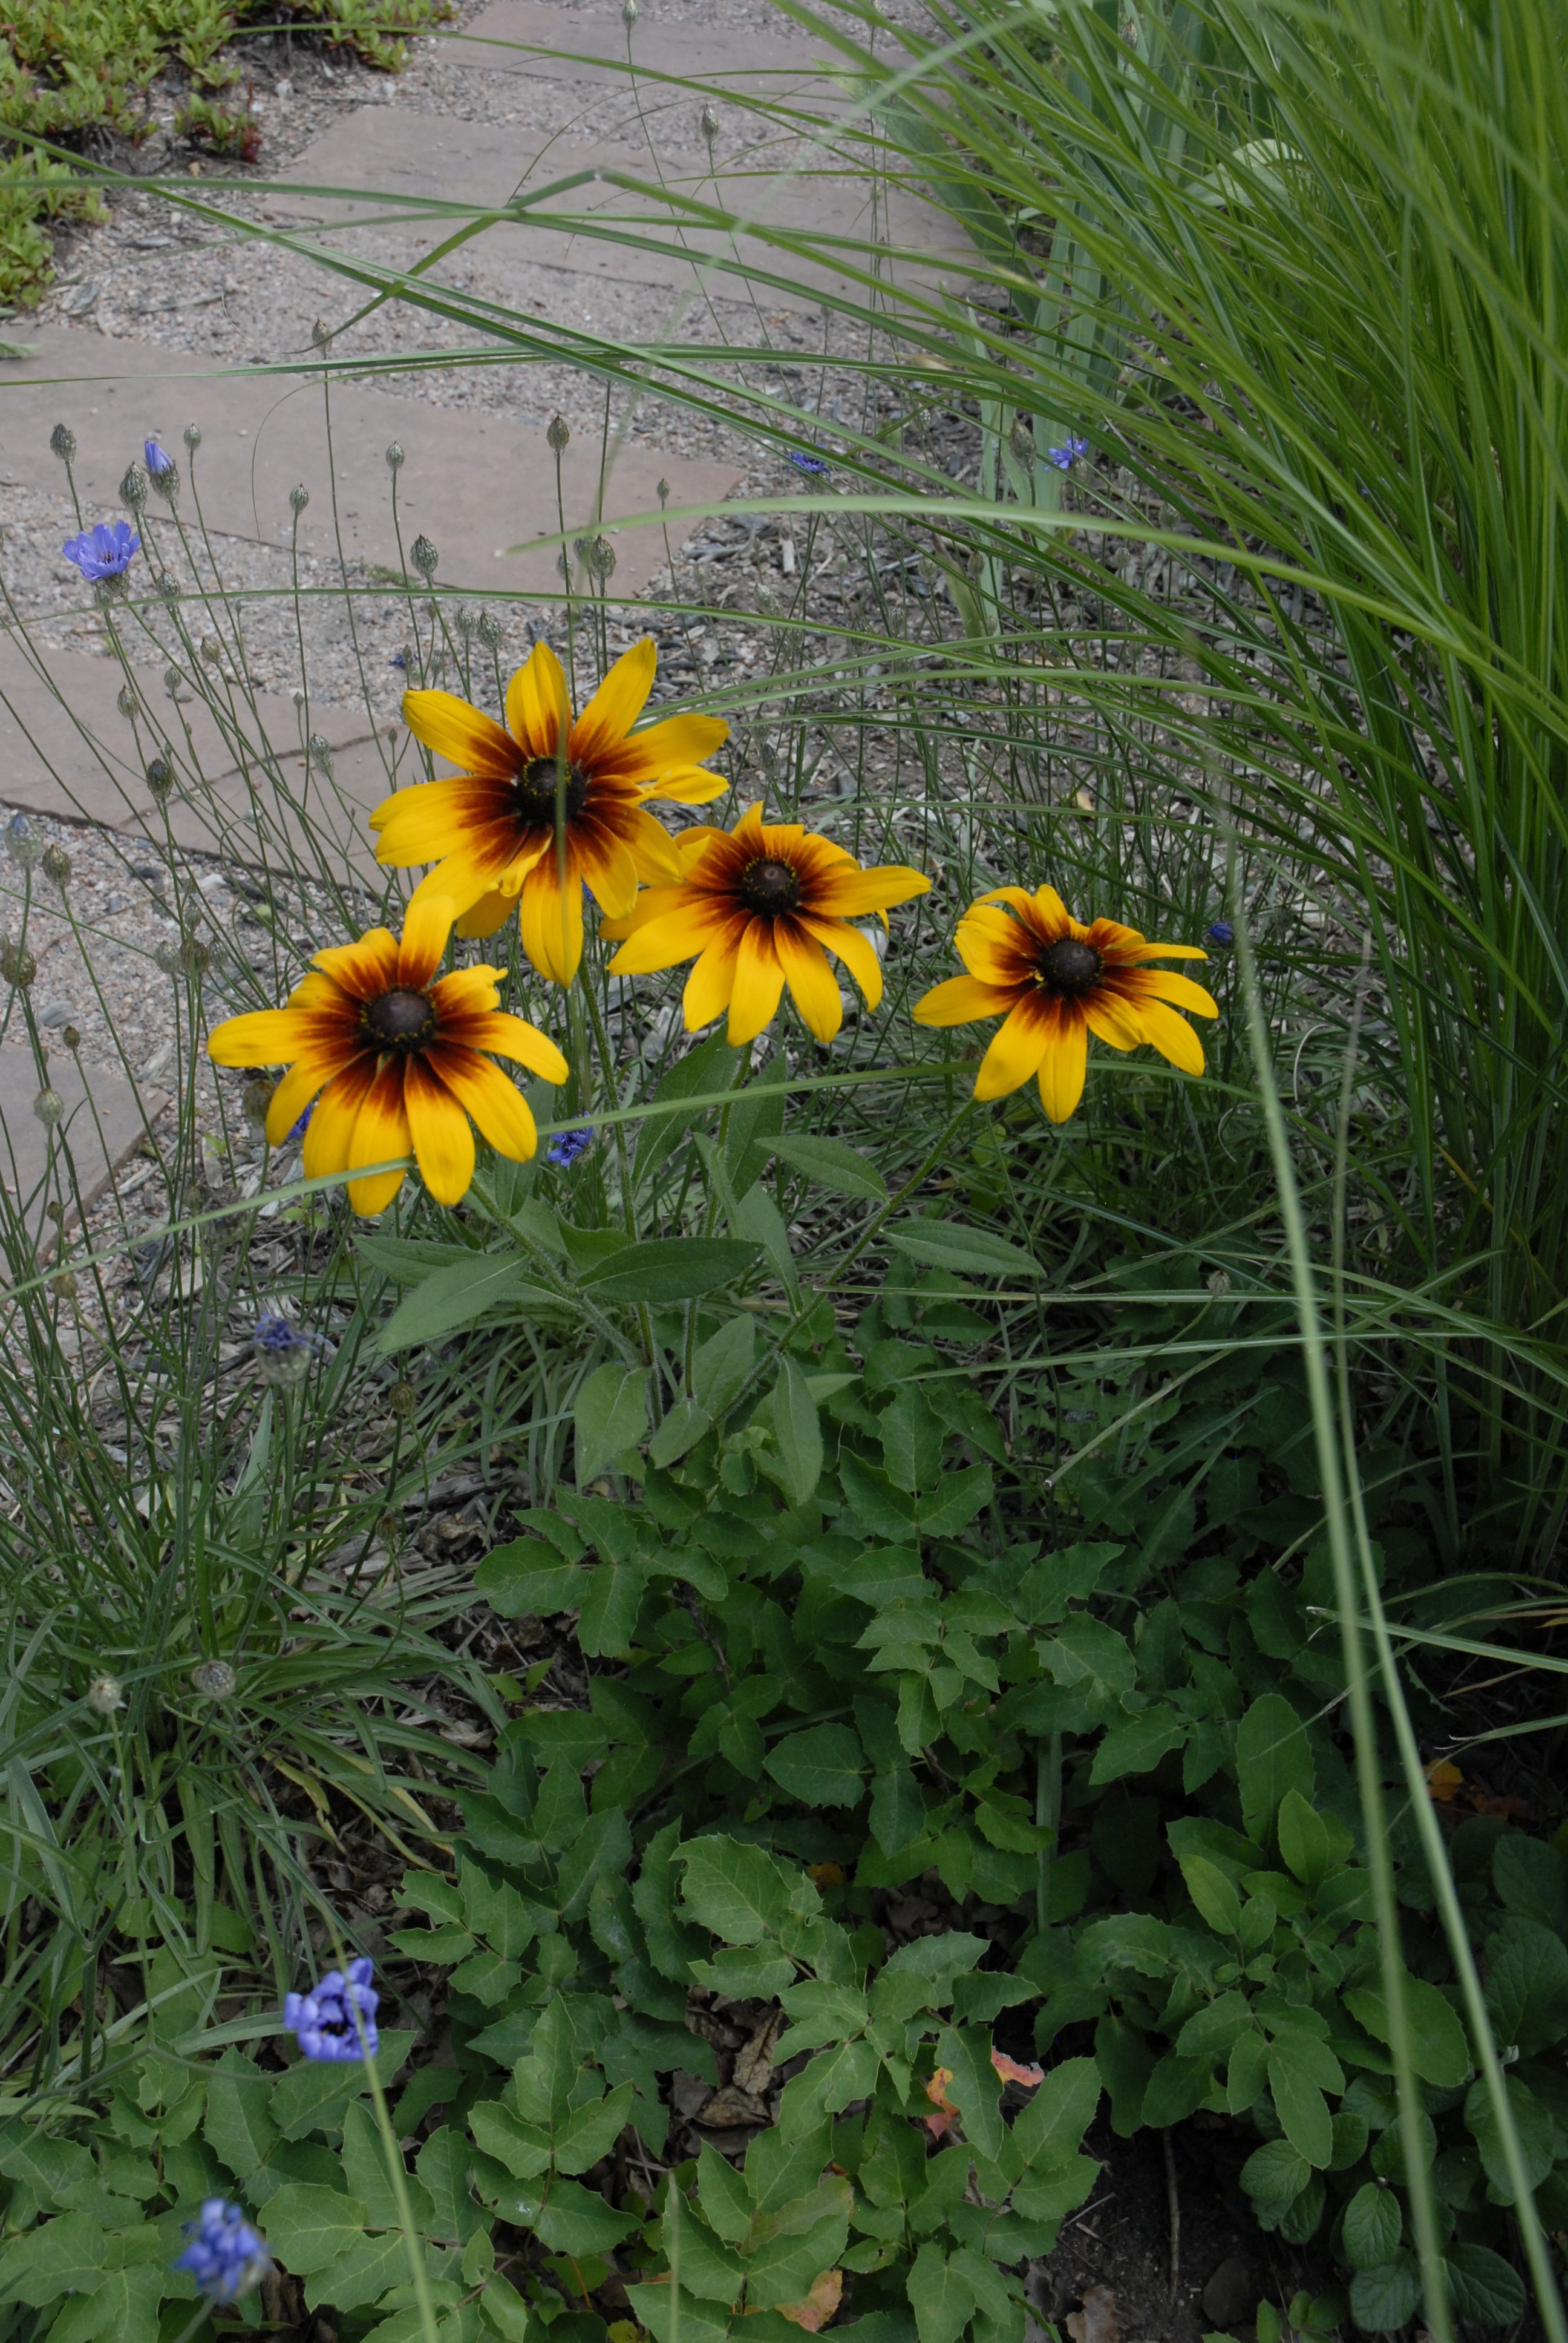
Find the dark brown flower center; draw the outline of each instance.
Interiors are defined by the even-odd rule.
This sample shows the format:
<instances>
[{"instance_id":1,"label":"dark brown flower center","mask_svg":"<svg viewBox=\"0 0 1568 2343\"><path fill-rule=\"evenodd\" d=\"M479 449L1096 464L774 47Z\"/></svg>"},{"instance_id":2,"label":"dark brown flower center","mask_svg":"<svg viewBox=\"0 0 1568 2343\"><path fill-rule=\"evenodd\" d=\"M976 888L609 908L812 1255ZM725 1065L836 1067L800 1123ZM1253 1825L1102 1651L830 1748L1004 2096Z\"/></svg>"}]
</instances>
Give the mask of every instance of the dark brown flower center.
<instances>
[{"instance_id":1,"label":"dark brown flower center","mask_svg":"<svg viewBox=\"0 0 1568 2343\"><path fill-rule=\"evenodd\" d=\"M802 898L799 874L787 861L764 856L749 863L741 875L739 891L742 901L754 911L765 914L780 914L797 910Z\"/></svg>"},{"instance_id":2,"label":"dark brown flower center","mask_svg":"<svg viewBox=\"0 0 1568 2343\"><path fill-rule=\"evenodd\" d=\"M366 1031L380 1049L410 1055L425 1047L434 1038L437 1021L434 1006L427 994L409 988L392 989L364 1004L361 1014Z\"/></svg>"},{"instance_id":3,"label":"dark brown flower center","mask_svg":"<svg viewBox=\"0 0 1568 2343\"><path fill-rule=\"evenodd\" d=\"M531 759L513 784L514 812L524 824L555 823L563 769L554 757L543 757ZM565 767L564 817L568 822L580 813L587 800L589 785L588 772L574 762Z\"/></svg>"},{"instance_id":4,"label":"dark brown flower center","mask_svg":"<svg viewBox=\"0 0 1568 2343\"><path fill-rule=\"evenodd\" d=\"M1070 995L1078 995L1091 990L1100 977L1104 964L1099 950L1073 938L1062 938L1040 953L1038 964L1040 980L1049 989Z\"/></svg>"}]
</instances>

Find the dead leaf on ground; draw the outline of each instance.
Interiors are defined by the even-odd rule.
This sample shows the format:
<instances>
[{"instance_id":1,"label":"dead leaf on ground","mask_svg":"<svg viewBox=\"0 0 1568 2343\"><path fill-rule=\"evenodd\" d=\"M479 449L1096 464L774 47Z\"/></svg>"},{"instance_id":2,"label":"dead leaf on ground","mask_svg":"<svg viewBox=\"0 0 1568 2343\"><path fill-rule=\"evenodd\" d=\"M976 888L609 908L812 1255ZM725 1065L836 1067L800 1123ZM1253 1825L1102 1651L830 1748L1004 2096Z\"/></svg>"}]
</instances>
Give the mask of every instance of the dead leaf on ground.
<instances>
[{"instance_id":1,"label":"dead leaf on ground","mask_svg":"<svg viewBox=\"0 0 1568 2343\"><path fill-rule=\"evenodd\" d=\"M750 2125L766 2126L769 2120L767 2108L761 2100L731 2085L716 2092L695 2117L695 2120L705 2128L738 2127Z\"/></svg>"},{"instance_id":2,"label":"dead leaf on ground","mask_svg":"<svg viewBox=\"0 0 1568 2343\"><path fill-rule=\"evenodd\" d=\"M818 2334L839 2309L842 2296L843 2272L835 2267L819 2276L803 2299L794 2303L779 2306L779 2315L809 2333Z\"/></svg>"},{"instance_id":3,"label":"dead leaf on ground","mask_svg":"<svg viewBox=\"0 0 1568 2343\"><path fill-rule=\"evenodd\" d=\"M1100 2285L1084 2292L1081 2309L1068 2315L1065 2324L1071 2343L1120 2343L1120 2329L1117 2313L1117 2298L1113 2289Z\"/></svg>"},{"instance_id":4,"label":"dead leaf on ground","mask_svg":"<svg viewBox=\"0 0 1568 2343\"><path fill-rule=\"evenodd\" d=\"M785 2026L783 2011L774 2011L759 2025L742 2047L735 2053L732 2070L732 2082L742 2090L759 2097L765 2092L771 2078L774 2049Z\"/></svg>"}]
</instances>

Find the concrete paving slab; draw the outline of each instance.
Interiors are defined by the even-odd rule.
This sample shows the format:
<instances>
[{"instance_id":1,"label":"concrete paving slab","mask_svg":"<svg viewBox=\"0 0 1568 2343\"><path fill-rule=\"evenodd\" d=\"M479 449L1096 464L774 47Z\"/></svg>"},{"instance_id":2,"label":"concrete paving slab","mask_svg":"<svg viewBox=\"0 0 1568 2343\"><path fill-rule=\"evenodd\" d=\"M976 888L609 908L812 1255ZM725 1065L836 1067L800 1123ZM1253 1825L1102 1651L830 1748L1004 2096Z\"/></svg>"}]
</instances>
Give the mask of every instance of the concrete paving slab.
<instances>
[{"instance_id":1,"label":"concrete paving slab","mask_svg":"<svg viewBox=\"0 0 1568 2343\"><path fill-rule=\"evenodd\" d=\"M200 801L202 782L243 795L242 762L249 766L265 794L266 772L255 759L256 749L271 747L286 793L297 796L305 778L299 713L283 695L256 692L255 709L242 705L236 723L222 726L200 699L170 703L157 669L137 668L134 675L141 700L136 725L120 713L116 698L126 678L117 660L75 652L35 650L8 632L0 638L0 779L5 803L39 814L161 839L163 824L145 774L145 758L164 753L176 769L175 814ZM335 759L352 745L369 741L372 727L364 709L317 704L310 709L310 732L327 740ZM188 817L175 823L181 844L197 845Z\"/></svg>"},{"instance_id":2,"label":"concrete paving slab","mask_svg":"<svg viewBox=\"0 0 1568 2343\"><path fill-rule=\"evenodd\" d=\"M186 419L199 420L205 435L195 474L202 515L211 530L279 546L291 542L290 489L302 483L312 494L298 528L301 548L326 561L337 557L321 383L253 368L201 369L181 352L61 327L29 330L35 355L6 368L0 397L0 468L45 465L50 428L64 417L78 437L75 479L88 519L119 516L118 481L146 435L158 431L174 448ZM400 573L412 539L423 531L438 546L440 583L528 594L558 589L555 548L513 558L508 549L558 531L555 468L540 428L523 427L496 413L393 397L341 377L332 383L332 455L344 556ZM665 561L664 534L656 522L634 531L618 527L624 516L658 511L657 481L668 478L676 503L720 503L737 479L732 466L663 454L634 440L618 450L601 489L598 443L579 433L563 457L562 485L568 527L574 534L601 524L616 546L615 588L637 594ZM404 555L400 558L385 449L395 439L407 451L396 492ZM154 510L151 538L169 525ZM181 508L194 518L196 498L187 492Z\"/></svg>"},{"instance_id":3,"label":"concrete paving slab","mask_svg":"<svg viewBox=\"0 0 1568 2343\"><path fill-rule=\"evenodd\" d=\"M496 0L462 34L443 35L435 45L439 65L489 74L514 73L533 78L631 85L635 75L647 76L657 96L666 94L655 76L671 75L692 80L705 93L813 106L847 104L844 92L822 66L831 53L803 39L661 18L655 7L644 5L628 41L618 7L601 5L592 9L569 9L535 0Z\"/></svg>"},{"instance_id":4,"label":"concrete paving slab","mask_svg":"<svg viewBox=\"0 0 1568 2343\"><path fill-rule=\"evenodd\" d=\"M654 161L646 145L538 141L537 135L508 125L432 117L418 141L409 140L403 120L386 106L369 106L347 112L295 159L289 176L294 185L373 191L381 202L273 192L267 208L277 218L347 226L388 216L387 199L493 206L583 173L618 172L767 226L809 238L864 238L895 249L899 257L885 266L893 283L914 292L950 282L970 247L960 226L940 209L901 190L876 190L868 177L825 169L789 175L702 160ZM824 293L851 297L863 288L829 257L802 259L743 229L735 234L678 223L655 197L589 181L544 201L535 220L498 223L463 247L464 268L480 267L490 281L523 266L568 271L581 283L668 287L673 295L703 289L716 300L747 300L749 277L776 276L781 283L758 286L766 308L812 309ZM668 249L636 249L608 238L623 228ZM546 224L562 215L602 223L604 234ZM441 220L424 232L427 246L443 238L456 223ZM419 232L397 222L398 234L414 241Z\"/></svg>"},{"instance_id":5,"label":"concrete paving slab","mask_svg":"<svg viewBox=\"0 0 1568 2343\"><path fill-rule=\"evenodd\" d=\"M78 1192L83 1205L90 1209L168 1101L166 1092L149 1090L141 1096L122 1075L96 1067L85 1078L80 1064L62 1050L50 1054L48 1082L65 1102L65 1116L55 1131L56 1150L67 1149L75 1170L75 1188L62 1161L49 1178L49 1136L33 1111L41 1085L30 1050L0 1046L0 1182L20 1212L31 1241L46 1255L55 1232L44 1209L52 1196L63 1201Z\"/></svg>"}]
</instances>

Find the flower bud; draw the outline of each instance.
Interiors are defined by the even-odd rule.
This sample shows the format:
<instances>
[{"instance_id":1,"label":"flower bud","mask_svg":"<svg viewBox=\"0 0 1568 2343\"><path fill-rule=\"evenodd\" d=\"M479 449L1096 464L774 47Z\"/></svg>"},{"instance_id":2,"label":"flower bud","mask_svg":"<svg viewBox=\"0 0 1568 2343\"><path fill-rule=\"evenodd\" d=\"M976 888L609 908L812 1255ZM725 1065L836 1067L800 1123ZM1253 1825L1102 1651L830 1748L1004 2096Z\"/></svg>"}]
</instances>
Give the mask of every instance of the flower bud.
<instances>
[{"instance_id":1,"label":"flower bud","mask_svg":"<svg viewBox=\"0 0 1568 2343\"><path fill-rule=\"evenodd\" d=\"M330 744L323 735L317 733L310 736L307 745L307 759L309 765L329 781L333 779L333 756Z\"/></svg>"},{"instance_id":2,"label":"flower bud","mask_svg":"<svg viewBox=\"0 0 1568 2343\"><path fill-rule=\"evenodd\" d=\"M1020 461L1029 459L1034 454L1034 441L1032 429L1026 417L1016 413L1010 429L1009 443L1012 455Z\"/></svg>"},{"instance_id":3,"label":"flower bud","mask_svg":"<svg viewBox=\"0 0 1568 2343\"><path fill-rule=\"evenodd\" d=\"M145 441L144 454L146 471L152 487L172 505L176 499L180 482L178 466L155 437Z\"/></svg>"},{"instance_id":4,"label":"flower bud","mask_svg":"<svg viewBox=\"0 0 1568 2343\"><path fill-rule=\"evenodd\" d=\"M119 1681L111 1674L102 1674L95 1678L89 1686L86 1696L87 1704L94 1714L104 1719L109 1718L124 1705L124 1692Z\"/></svg>"},{"instance_id":5,"label":"flower bud","mask_svg":"<svg viewBox=\"0 0 1568 2343\"><path fill-rule=\"evenodd\" d=\"M422 533L416 538L411 551L411 557L415 567L428 584L433 578L438 565L439 555L435 545Z\"/></svg>"},{"instance_id":6,"label":"flower bud","mask_svg":"<svg viewBox=\"0 0 1568 2343\"><path fill-rule=\"evenodd\" d=\"M166 938L156 945L153 956L156 966L165 975L174 976L179 973L181 966L181 945L177 940Z\"/></svg>"},{"instance_id":7,"label":"flower bud","mask_svg":"<svg viewBox=\"0 0 1568 2343\"><path fill-rule=\"evenodd\" d=\"M388 1393L388 1405L394 1416L400 1421L407 1421L415 1413L417 1396L415 1386L405 1378L394 1383Z\"/></svg>"},{"instance_id":8,"label":"flower bud","mask_svg":"<svg viewBox=\"0 0 1568 2343\"><path fill-rule=\"evenodd\" d=\"M75 436L69 427L63 422L58 422L52 429L49 443L51 452L68 467L75 457L77 447Z\"/></svg>"},{"instance_id":9,"label":"flower bud","mask_svg":"<svg viewBox=\"0 0 1568 2343\"><path fill-rule=\"evenodd\" d=\"M209 633L202 637L200 643L200 654L208 664L216 665L221 661L223 655L223 647L220 639L216 635Z\"/></svg>"},{"instance_id":10,"label":"flower bud","mask_svg":"<svg viewBox=\"0 0 1568 2343\"><path fill-rule=\"evenodd\" d=\"M405 1526L401 1514L388 1510L378 1516L375 1527L375 1534L390 1555L396 1555L404 1544Z\"/></svg>"},{"instance_id":11,"label":"flower bud","mask_svg":"<svg viewBox=\"0 0 1568 2343\"><path fill-rule=\"evenodd\" d=\"M81 1036L75 1025L69 1023L63 1029L62 1037L63 1045L73 1054L79 1051L81 1044Z\"/></svg>"},{"instance_id":12,"label":"flower bud","mask_svg":"<svg viewBox=\"0 0 1568 2343\"><path fill-rule=\"evenodd\" d=\"M569 427L562 415L557 412L547 429L547 442L552 451L558 456L564 451L569 441L570 436Z\"/></svg>"},{"instance_id":13,"label":"flower bud","mask_svg":"<svg viewBox=\"0 0 1568 2343\"><path fill-rule=\"evenodd\" d=\"M139 518L146 508L149 488L147 472L141 463L133 461L123 475L119 488L120 499L133 514Z\"/></svg>"},{"instance_id":14,"label":"flower bud","mask_svg":"<svg viewBox=\"0 0 1568 2343\"><path fill-rule=\"evenodd\" d=\"M670 483L662 476L657 484L657 492L661 508L666 508L672 491Z\"/></svg>"},{"instance_id":15,"label":"flower bud","mask_svg":"<svg viewBox=\"0 0 1568 2343\"><path fill-rule=\"evenodd\" d=\"M309 489L303 484L298 484L289 492L289 501L292 511L297 518L302 514L309 503Z\"/></svg>"},{"instance_id":16,"label":"flower bud","mask_svg":"<svg viewBox=\"0 0 1568 2343\"><path fill-rule=\"evenodd\" d=\"M164 670L163 682L166 696L172 700L176 700L185 680L177 669L171 665Z\"/></svg>"},{"instance_id":17,"label":"flower bud","mask_svg":"<svg viewBox=\"0 0 1568 2343\"><path fill-rule=\"evenodd\" d=\"M638 15L638 0L623 0L621 15L624 27L629 33L636 25Z\"/></svg>"},{"instance_id":18,"label":"flower bud","mask_svg":"<svg viewBox=\"0 0 1568 2343\"><path fill-rule=\"evenodd\" d=\"M211 1701L225 1701L234 1696L237 1681L235 1669L223 1660L210 1659L200 1663L191 1673L191 1683L199 1695Z\"/></svg>"},{"instance_id":19,"label":"flower bud","mask_svg":"<svg viewBox=\"0 0 1568 2343\"><path fill-rule=\"evenodd\" d=\"M72 1435L65 1433L60 1435L54 1443L53 1455L55 1463L62 1471L68 1472L74 1469L80 1461L81 1453L79 1445Z\"/></svg>"},{"instance_id":20,"label":"flower bud","mask_svg":"<svg viewBox=\"0 0 1568 2343\"><path fill-rule=\"evenodd\" d=\"M260 1318L252 1339L252 1352L264 1382L283 1390L294 1389L306 1379L315 1357L324 1346L320 1338L297 1328L288 1319L275 1312Z\"/></svg>"},{"instance_id":21,"label":"flower bud","mask_svg":"<svg viewBox=\"0 0 1568 2343\"><path fill-rule=\"evenodd\" d=\"M488 649L498 650L504 639L504 627L498 617L486 608L479 615L477 630L480 641Z\"/></svg>"},{"instance_id":22,"label":"flower bud","mask_svg":"<svg viewBox=\"0 0 1568 2343\"><path fill-rule=\"evenodd\" d=\"M166 799L173 789L175 779L174 769L166 759L161 757L154 757L146 767L146 777L149 789L157 799Z\"/></svg>"},{"instance_id":23,"label":"flower bud","mask_svg":"<svg viewBox=\"0 0 1568 2343\"><path fill-rule=\"evenodd\" d=\"M37 1120L48 1129L55 1128L62 1121L65 1111L65 1101L58 1092L50 1088L45 1088L37 1093L33 1103L33 1111Z\"/></svg>"},{"instance_id":24,"label":"flower bud","mask_svg":"<svg viewBox=\"0 0 1568 2343\"><path fill-rule=\"evenodd\" d=\"M589 540L582 556L585 567L595 581L602 586L608 582L616 567L617 556L613 547L606 537L600 534Z\"/></svg>"},{"instance_id":25,"label":"flower bud","mask_svg":"<svg viewBox=\"0 0 1568 2343\"><path fill-rule=\"evenodd\" d=\"M0 976L17 988L25 990L32 984L36 975L36 960L32 951L20 946L12 939L6 938L0 944Z\"/></svg>"},{"instance_id":26,"label":"flower bud","mask_svg":"<svg viewBox=\"0 0 1568 2343\"><path fill-rule=\"evenodd\" d=\"M467 639L474 633L476 626L476 615L468 604L460 602L455 615L455 621L458 633Z\"/></svg>"},{"instance_id":27,"label":"flower bud","mask_svg":"<svg viewBox=\"0 0 1568 2343\"><path fill-rule=\"evenodd\" d=\"M181 970L194 980L198 980L213 964L212 950L197 937L187 937L183 939L178 948L178 965Z\"/></svg>"},{"instance_id":28,"label":"flower bud","mask_svg":"<svg viewBox=\"0 0 1568 2343\"><path fill-rule=\"evenodd\" d=\"M116 708L121 716L128 720L134 717L136 705L136 696L129 686L122 686L116 695Z\"/></svg>"},{"instance_id":29,"label":"flower bud","mask_svg":"<svg viewBox=\"0 0 1568 2343\"><path fill-rule=\"evenodd\" d=\"M276 1088L276 1082L269 1078L257 1077L246 1083L241 1097L241 1106L246 1121L258 1131L265 1130L268 1110Z\"/></svg>"},{"instance_id":30,"label":"flower bud","mask_svg":"<svg viewBox=\"0 0 1568 2343\"><path fill-rule=\"evenodd\" d=\"M709 101L704 104L699 119L699 126L703 136L710 147L718 136L719 122L713 104Z\"/></svg>"},{"instance_id":31,"label":"flower bud","mask_svg":"<svg viewBox=\"0 0 1568 2343\"><path fill-rule=\"evenodd\" d=\"M74 1303L78 1296L78 1283L74 1272L67 1269L62 1269L55 1273L50 1280L51 1290L66 1304Z\"/></svg>"},{"instance_id":32,"label":"flower bud","mask_svg":"<svg viewBox=\"0 0 1568 2343\"><path fill-rule=\"evenodd\" d=\"M5 845L9 859L22 870L30 870L36 866L44 850L44 841L25 813L15 812L5 826Z\"/></svg>"},{"instance_id":33,"label":"flower bud","mask_svg":"<svg viewBox=\"0 0 1568 2343\"><path fill-rule=\"evenodd\" d=\"M333 336L333 330L319 317L314 322L311 331L312 345L317 349L325 351L329 347Z\"/></svg>"},{"instance_id":34,"label":"flower bud","mask_svg":"<svg viewBox=\"0 0 1568 2343\"><path fill-rule=\"evenodd\" d=\"M70 881L72 867L69 855L58 843L51 842L45 849L42 858L42 867L45 876L63 892Z\"/></svg>"},{"instance_id":35,"label":"flower bud","mask_svg":"<svg viewBox=\"0 0 1568 2343\"><path fill-rule=\"evenodd\" d=\"M399 443L394 441L388 445L385 452L385 460L389 469L395 476L405 461L405 452Z\"/></svg>"},{"instance_id":36,"label":"flower bud","mask_svg":"<svg viewBox=\"0 0 1568 2343\"><path fill-rule=\"evenodd\" d=\"M184 443L193 457L202 443L203 436L201 427L193 420L186 425L183 435Z\"/></svg>"},{"instance_id":37,"label":"flower bud","mask_svg":"<svg viewBox=\"0 0 1568 2343\"><path fill-rule=\"evenodd\" d=\"M1221 1300L1228 1296L1231 1290L1231 1282L1228 1273L1221 1269L1216 1269L1209 1273L1206 1282L1209 1292L1215 1300Z\"/></svg>"},{"instance_id":38,"label":"flower bud","mask_svg":"<svg viewBox=\"0 0 1568 2343\"><path fill-rule=\"evenodd\" d=\"M182 589L176 578L168 570L160 570L155 577L155 587L161 599L171 604L180 599Z\"/></svg>"}]
</instances>

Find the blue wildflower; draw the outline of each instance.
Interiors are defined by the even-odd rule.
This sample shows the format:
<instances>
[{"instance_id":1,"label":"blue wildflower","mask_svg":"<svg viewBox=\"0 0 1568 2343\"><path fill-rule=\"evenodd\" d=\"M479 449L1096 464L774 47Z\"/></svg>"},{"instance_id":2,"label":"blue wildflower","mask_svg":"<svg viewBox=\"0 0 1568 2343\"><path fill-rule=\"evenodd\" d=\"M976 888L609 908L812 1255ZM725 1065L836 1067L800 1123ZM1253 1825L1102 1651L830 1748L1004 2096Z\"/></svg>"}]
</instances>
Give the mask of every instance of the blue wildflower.
<instances>
[{"instance_id":1,"label":"blue wildflower","mask_svg":"<svg viewBox=\"0 0 1568 2343\"><path fill-rule=\"evenodd\" d=\"M284 1389L294 1388L304 1380L316 1355L324 1347L320 1338L297 1327L286 1315L272 1312L260 1316L252 1337L252 1348L264 1381Z\"/></svg>"},{"instance_id":2,"label":"blue wildflower","mask_svg":"<svg viewBox=\"0 0 1568 2343\"><path fill-rule=\"evenodd\" d=\"M314 1111L315 1101L306 1108L289 1131L285 1143L291 1143L297 1141L301 1141L309 1126Z\"/></svg>"},{"instance_id":3,"label":"blue wildflower","mask_svg":"<svg viewBox=\"0 0 1568 2343\"><path fill-rule=\"evenodd\" d=\"M145 465L150 478L155 482L166 478L178 469L175 462L156 438L147 438L144 444Z\"/></svg>"},{"instance_id":4,"label":"blue wildflower","mask_svg":"<svg viewBox=\"0 0 1568 2343\"><path fill-rule=\"evenodd\" d=\"M252 2290L273 2266L265 2240L245 2218L238 2207L218 2197L204 2201L198 2219L185 2224L184 2234L190 2241L173 2267L189 2274L209 2303L232 2305Z\"/></svg>"},{"instance_id":5,"label":"blue wildflower","mask_svg":"<svg viewBox=\"0 0 1568 2343\"><path fill-rule=\"evenodd\" d=\"M379 2044L375 2015L380 1999L371 1984L373 1963L367 1957L349 1962L347 1972L330 1971L309 1994L286 1996L283 2016L284 2027L296 2035L301 2052L307 2060L323 2063L344 2063L376 2055Z\"/></svg>"},{"instance_id":6,"label":"blue wildflower","mask_svg":"<svg viewBox=\"0 0 1568 2343\"><path fill-rule=\"evenodd\" d=\"M547 1151L546 1161L561 1168L569 1168L592 1144L595 1130L590 1123L571 1128L555 1136Z\"/></svg>"},{"instance_id":7,"label":"blue wildflower","mask_svg":"<svg viewBox=\"0 0 1568 2343\"><path fill-rule=\"evenodd\" d=\"M1070 435L1063 445L1050 447L1047 451L1048 461L1064 472L1070 469L1074 461L1087 455L1090 449L1087 437Z\"/></svg>"},{"instance_id":8,"label":"blue wildflower","mask_svg":"<svg viewBox=\"0 0 1568 2343\"><path fill-rule=\"evenodd\" d=\"M1217 946L1226 948L1232 946L1234 940L1234 930L1231 922L1224 920L1219 920L1211 924L1207 930L1209 940Z\"/></svg>"},{"instance_id":9,"label":"blue wildflower","mask_svg":"<svg viewBox=\"0 0 1568 2343\"><path fill-rule=\"evenodd\" d=\"M122 576L140 547L140 539L125 519L96 524L92 530L66 542L62 548L65 558L75 565L87 581L95 583Z\"/></svg>"},{"instance_id":10,"label":"blue wildflower","mask_svg":"<svg viewBox=\"0 0 1568 2343\"><path fill-rule=\"evenodd\" d=\"M802 472L815 476L826 476L829 470L829 464L815 456L799 450L789 450L787 454L787 460Z\"/></svg>"},{"instance_id":11,"label":"blue wildflower","mask_svg":"<svg viewBox=\"0 0 1568 2343\"><path fill-rule=\"evenodd\" d=\"M404 652L400 651L390 656L388 663L395 669L405 669L407 666L407 658Z\"/></svg>"}]
</instances>

